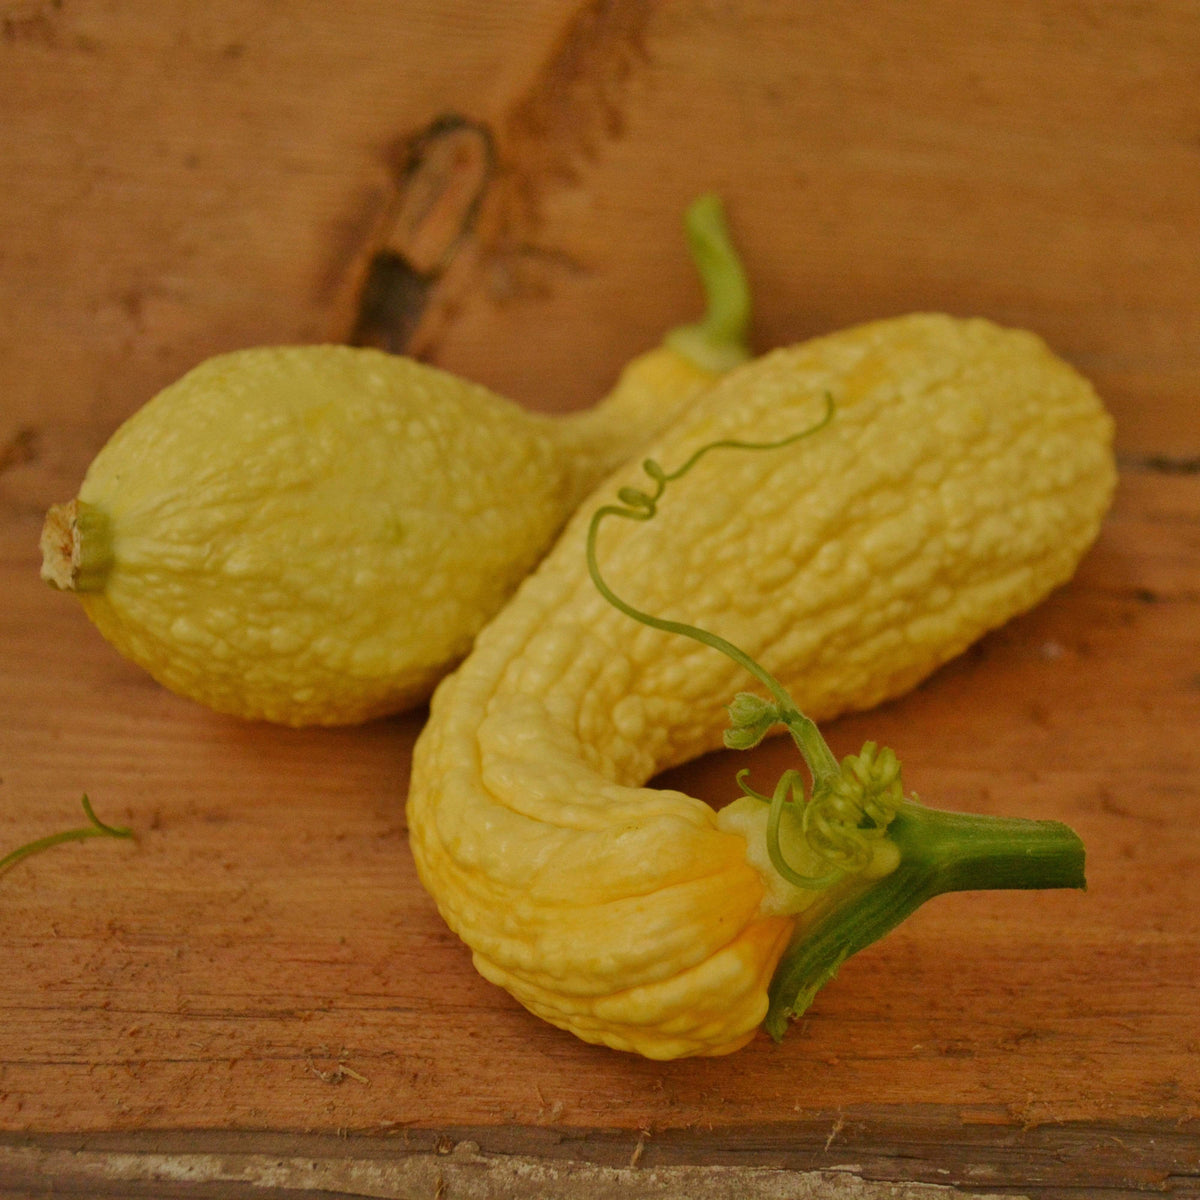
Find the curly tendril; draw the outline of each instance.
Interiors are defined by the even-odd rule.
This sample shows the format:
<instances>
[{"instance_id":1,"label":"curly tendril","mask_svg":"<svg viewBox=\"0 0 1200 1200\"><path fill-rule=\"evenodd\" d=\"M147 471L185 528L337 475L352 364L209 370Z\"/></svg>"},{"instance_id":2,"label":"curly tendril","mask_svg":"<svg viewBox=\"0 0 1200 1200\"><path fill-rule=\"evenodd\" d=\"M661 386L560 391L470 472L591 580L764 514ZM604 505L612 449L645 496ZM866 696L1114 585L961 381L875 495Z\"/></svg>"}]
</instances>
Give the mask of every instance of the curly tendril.
<instances>
[{"instance_id":1,"label":"curly tendril","mask_svg":"<svg viewBox=\"0 0 1200 1200\"><path fill-rule=\"evenodd\" d=\"M88 825L45 836L21 846L0 858L0 875L25 858L60 844L96 837L108 837L126 839L134 838L132 830L125 827L109 825L103 822L95 815L88 796L84 794L81 799L81 804L88 821Z\"/></svg>"},{"instance_id":2,"label":"curly tendril","mask_svg":"<svg viewBox=\"0 0 1200 1200\"><path fill-rule=\"evenodd\" d=\"M602 596L622 613L647 626L686 637L720 651L750 673L774 698L769 700L748 692L738 693L728 708L731 722L723 737L727 748L752 749L777 725L785 726L802 755L812 780L811 796L806 797L802 772L792 767L784 772L770 796L757 792L747 784L748 769L738 772L737 781L743 793L769 805L766 833L768 856L778 875L800 889L819 890L865 868L871 861L874 843L883 838L903 798L899 761L892 750L867 742L860 753L838 762L813 721L800 712L777 679L737 646L709 630L645 613L622 599L608 586L598 566L597 535L604 518L611 516L640 521L652 520L668 484L686 475L706 454L719 449L772 451L813 435L831 422L836 405L827 393L825 413L813 426L770 443L720 439L702 446L677 469L667 473L654 459L646 459L641 467L654 486L652 492L628 485L617 492L618 504L604 505L594 512L588 530L586 551L589 574ZM800 834L811 853L829 868L817 876L799 872L788 862L781 845L780 826L785 811L796 813Z\"/></svg>"},{"instance_id":3,"label":"curly tendril","mask_svg":"<svg viewBox=\"0 0 1200 1200\"><path fill-rule=\"evenodd\" d=\"M599 568L596 547L598 529L605 517L612 516L641 521L653 519L668 484L688 474L703 457L718 449L767 450L778 449L815 434L832 420L834 409L833 398L826 393L826 411L814 425L778 440L765 442L753 442L728 439L711 442L699 448L678 468L668 473L653 459L643 460L642 469L655 485L652 493L630 486L619 488L617 495L620 504L602 506L592 515L587 538L587 566L594 584L608 602L629 617L651 627L688 637L719 650L740 664L760 681L784 707L795 709L787 694L774 678L738 648L720 636L691 625L654 616L637 609L615 594L604 580Z\"/></svg>"}]
</instances>

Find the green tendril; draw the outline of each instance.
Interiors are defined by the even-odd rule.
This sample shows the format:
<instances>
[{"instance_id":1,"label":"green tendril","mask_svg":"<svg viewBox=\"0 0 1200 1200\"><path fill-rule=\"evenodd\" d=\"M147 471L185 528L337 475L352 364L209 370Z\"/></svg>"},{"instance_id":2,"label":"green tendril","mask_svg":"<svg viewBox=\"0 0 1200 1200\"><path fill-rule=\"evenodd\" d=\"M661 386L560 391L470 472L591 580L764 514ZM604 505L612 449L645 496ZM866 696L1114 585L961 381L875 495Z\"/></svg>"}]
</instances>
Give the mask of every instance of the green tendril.
<instances>
[{"instance_id":1,"label":"green tendril","mask_svg":"<svg viewBox=\"0 0 1200 1200\"><path fill-rule=\"evenodd\" d=\"M891 749L880 750L871 742L839 763L813 721L800 712L776 678L742 650L710 630L648 614L619 597L605 581L598 565L597 544L599 527L607 516L643 521L652 520L668 484L688 474L707 453L718 449L775 450L815 434L833 420L834 400L826 394L826 412L813 426L773 442L718 440L701 447L678 468L668 473L653 458L643 461L643 470L654 485L652 492L626 485L616 493L620 504L602 506L593 514L588 530L586 554L589 573L600 594L620 612L649 627L684 636L722 652L760 682L775 702L750 693L738 693L728 708L731 724L723 736L727 748L751 749L779 724L787 728L812 775L812 795L806 799L802 774L794 768L786 770L769 797L748 787L745 769L737 778L742 792L769 805L766 835L769 859L781 877L800 889L821 890L870 864L873 843L884 836L903 798L899 763ZM818 876L801 873L788 862L781 845L780 828L785 812L797 813L800 833L811 852L831 868Z\"/></svg>"},{"instance_id":2,"label":"green tendril","mask_svg":"<svg viewBox=\"0 0 1200 1200\"><path fill-rule=\"evenodd\" d=\"M745 781L749 773L748 769L739 770L737 781L744 794L765 803L769 806L766 830L766 840L769 858L778 874L793 886L806 890L819 890L830 886L842 877L843 871L836 869L819 876L811 876L800 873L788 862L782 850L780 828L785 806L792 805L800 808L805 815L809 810L805 805L803 777L800 771L790 767L783 773L770 797L753 790Z\"/></svg>"},{"instance_id":3,"label":"green tendril","mask_svg":"<svg viewBox=\"0 0 1200 1200\"><path fill-rule=\"evenodd\" d=\"M817 433L833 419L834 399L826 393L826 410L818 421L806 429L774 441L758 442L724 439L708 443L697 450L678 468L668 473L653 459L643 460L642 469L655 485L652 493L630 486L622 487L617 494L620 504L601 506L592 516L588 531L586 553L589 573L596 587L608 602L630 618L654 628L688 637L720 651L742 666L765 686L776 698L782 709L795 710L787 693L773 677L736 646L720 636L692 625L657 617L637 609L615 594L604 579L598 563L597 535L604 518L611 516L646 522L653 518L668 484L685 476L708 454L718 449L764 450L779 449Z\"/></svg>"},{"instance_id":4,"label":"green tendril","mask_svg":"<svg viewBox=\"0 0 1200 1200\"><path fill-rule=\"evenodd\" d=\"M0 875L25 858L63 843L97 837L107 837L129 839L134 836L130 828L109 825L103 822L95 815L88 796L84 794L80 800L89 825L49 835L23 845L0 858Z\"/></svg>"}]
</instances>

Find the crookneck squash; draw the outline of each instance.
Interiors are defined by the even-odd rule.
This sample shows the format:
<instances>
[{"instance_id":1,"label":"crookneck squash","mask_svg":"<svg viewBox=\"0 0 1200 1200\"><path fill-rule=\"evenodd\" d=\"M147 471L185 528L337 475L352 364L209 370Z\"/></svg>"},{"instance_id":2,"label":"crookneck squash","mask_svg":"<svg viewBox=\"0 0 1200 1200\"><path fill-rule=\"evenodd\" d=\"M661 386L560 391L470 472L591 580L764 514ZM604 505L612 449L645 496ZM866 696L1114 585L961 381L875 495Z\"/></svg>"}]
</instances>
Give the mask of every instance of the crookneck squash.
<instances>
[{"instance_id":1,"label":"crookneck squash","mask_svg":"<svg viewBox=\"0 0 1200 1200\"><path fill-rule=\"evenodd\" d=\"M539 1016L587 1040L657 1058L726 1053L745 1044L763 1023L777 1037L846 956L883 933L931 894L961 888L1082 886L1083 850L1076 836L1060 824L937 814L904 795L895 755L870 745L838 764L812 723L901 695L978 638L1066 582L1097 533L1115 483L1110 421L1090 385L1033 335L981 321L920 314L868 324L765 356L730 373L652 444L646 464L623 467L584 503L546 559L480 634L468 659L440 685L416 749L407 813L415 865L445 919L470 948L478 970ZM655 774L723 744L748 746L779 724L793 734L811 776L811 797L799 771L720 810L681 792L644 786Z\"/></svg>"}]
</instances>

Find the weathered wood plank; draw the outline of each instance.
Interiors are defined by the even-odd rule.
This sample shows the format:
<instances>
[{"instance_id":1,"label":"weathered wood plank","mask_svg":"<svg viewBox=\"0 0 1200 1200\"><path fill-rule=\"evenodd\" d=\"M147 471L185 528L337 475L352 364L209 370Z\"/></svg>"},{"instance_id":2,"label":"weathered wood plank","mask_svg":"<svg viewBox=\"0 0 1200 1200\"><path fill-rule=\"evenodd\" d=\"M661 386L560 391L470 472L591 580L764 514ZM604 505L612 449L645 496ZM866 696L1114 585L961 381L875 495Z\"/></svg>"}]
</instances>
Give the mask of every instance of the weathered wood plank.
<instances>
[{"instance_id":1,"label":"weathered wood plank","mask_svg":"<svg viewBox=\"0 0 1200 1200\"><path fill-rule=\"evenodd\" d=\"M549 1126L394 1129L380 1135L298 1135L183 1132L153 1134L45 1135L22 1138L0 1135L0 1197L34 1194L49 1176L63 1188L83 1186L91 1196L162 1196L163 1189L186 1179L186 1196L227 1200L241 1195L431 1197L438 1194L463 1197L536 1194L540 1200L590 1200L631 1195L676 1200L802 1200L975 1200L995 1189L1043 1200L1075 1200L1081 1194L1123 1200L1149 1195L1193 1196L1200 1187L1195 1137L1186 1131L1089 1123L1025 1128L998 1141L996 1126L961 1120L963 1114L936 1109L910 1109L896 1125L877 1110L841 1110L743 1131L561 1130Z\"/></svg>"},{"instance_id":2,"label":"weathered wood plank","mask_svg":"<svg viewBox=\"0 0 1200 1200\"><path fill-rule=\"evenodd\" d=\"M0 849L80 821L79 793L139 838L61 847L0 877L0 1195L25 1195L48 1163L64 1188L103 1168L115 1195L160 1185L112 1175L120 1153L215 1154L331 1156L335 1131L468 1141L490 1154L627 1166L633 1153L646 1165L828 1168L827 1148L865 1165L853 1182L1018 1189L1044 1198L1076 1188L1192 1194L1200 1094L1200 784L1200 414L1199 91L1200 30L1191 3L781 5L548 0L514 6L452 3L181 3L168 7L32 0L0 9L0 775ZM1076 582L898 703L832 726L835 749L874 735L897 746L910 784L931 804L1068 819L1089 844L1087 895L946 897L847 966L781 1047L759 1041L735 1059L656 1065L592 1049L541 1025L480 980L416 883L404 841L402 798L420 713L354 730L297 732L236 724L167 695L112 653L68 601L37 581L36 542L44 507L73 493L86 463L120 419L205 354L255 342L351 338L371 255L393 252L424 281L409 309L413 351L544 409L580 408L603 392L622 361L696 310L696 288L677 229L688 199L714 186L725 196L755 289L757 344L764 347L910 307L976 312L1035 328L1094 378L1116 415L1124 473L1115 511ZM406 171L444 114L461 115L490 152ZM673 772L672 781L720 803L734 763L723 754ZM98 1159L70 1158L64 1132L88 1134ZM773 743L752 760L763 773L782 765L786 747ZM216 1175L181 1192L230 1195ZM458 1185L487 1173L466 1162Z\"/></svg>"},{"instance_id":3,"label":"weathered wood plank","mask_svg":"<svg viewBox=\"0 0 1200 1200\"><path fill-rule=\"evenodd\" d=\"M998 633L905 700L831 726L835 750L878 736L902 754L910 785L930 803L1069 820L1089 844L1089 894L946 897L848 965L781 1047L764 1039L731 1060L655 1065L581 1045L534 1020L477 977L416 882L403 837L402 801L409 753L421 715L352 730L299 732L235 723L165 694L104 646L65 598L43 593L30 551L33 517L8 524L2 564L5 605L0 757L4 764L0 843L8 846L78 821L77 795L86 789L103 817L136 829L137 844L91 841L28 860L3 878L5 963L0 990L0 1124L9 1129L267 1128L364 1129L430 1123L702 1128L784 1120L795 1113L857 1105L947 1104L989 1111L1010 1122L1154 1119L1166 1124L1199 1115L1200 1049L1194 970L1200 956L1200 836L1195 821L1200 701L1195 654L1200 478L1126 475L1113 519L1076 581L1040 609ZM718 801L730 795L733 761L726 753L679 770L672 781ZM751 760L764 774L782 766L787 746L777 741Z\"/></svg>"}]
</instances>

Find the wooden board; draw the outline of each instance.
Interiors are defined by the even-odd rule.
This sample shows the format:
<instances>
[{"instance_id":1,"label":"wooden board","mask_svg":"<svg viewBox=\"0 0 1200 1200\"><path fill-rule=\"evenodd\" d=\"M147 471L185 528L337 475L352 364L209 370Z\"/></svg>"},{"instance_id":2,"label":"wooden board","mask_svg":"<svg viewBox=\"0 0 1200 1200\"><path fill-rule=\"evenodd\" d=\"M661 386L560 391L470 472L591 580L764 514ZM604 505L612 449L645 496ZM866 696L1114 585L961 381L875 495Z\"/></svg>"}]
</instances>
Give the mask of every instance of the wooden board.
<instances>
[{"instance_id":1,"label":"wooden board","mask_svg":"<svg viewBox=\"0 0 1200 1200\"><path fill-rule=\"evenodd\" d=\"M1200 24L1190 3L852 5L577 3L222 3L126 6L33 0L0 8L0 785L0 850L80 821L79 794L138 838L59 846L0 877L0 1196L31 1195L46 1179L97 1195L238 1194L507 1195L773 1195L771 1188L873 1198L1006 1189L1032 1195L1200 1194L1200 352ZM585 1046L537 1022L478 977L417 883L404 839L403 795L421 712L347 731L293 731L229 721L165 693L105 646L74 604L38 581L36 540L46 505L72 496L87 462L123 417L206 353L256 342L397 336L417 353L547 411L581 408L601 395L622 363L699 303L677 228L683 205L708 187L723 193L754 285L760 347L914 307L979 313L1037 329L1095 380L1117 417L1122 481L1110 520L1074 582L899 702L829 728L839 752L873 736L896 746L911 786L930 804L1069 820L1089 845L1088 893L945 897L847 965L780 1047L762 1039L731 1059L659 1065ZM674 772L671 782L717 802L730 791L734 761L720 754ZM403 300L364 330L361 289L386 258ZM783 764L783 745L754 753L763 772Z\"/></svg>"}]
</instances>

